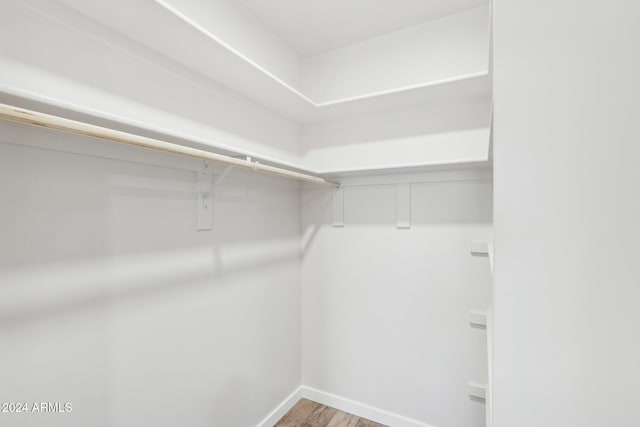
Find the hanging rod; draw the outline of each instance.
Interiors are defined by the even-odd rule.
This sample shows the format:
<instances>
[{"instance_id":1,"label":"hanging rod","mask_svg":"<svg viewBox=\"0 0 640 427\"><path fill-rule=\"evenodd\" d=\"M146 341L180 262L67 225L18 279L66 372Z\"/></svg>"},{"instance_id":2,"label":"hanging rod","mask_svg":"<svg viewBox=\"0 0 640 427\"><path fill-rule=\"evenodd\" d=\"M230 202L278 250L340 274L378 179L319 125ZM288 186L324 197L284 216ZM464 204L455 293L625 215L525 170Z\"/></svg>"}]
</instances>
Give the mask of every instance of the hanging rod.
<instances>
[{"instance_id":1,"label":"hanging rod","mask_svg":"<svg viewBox=\"0 0 640 427\"><path fill-rule=\"evenodd\" d=\"M202 159L213 161L252 170L318 184L340 185L336 182L330 181L323 178L282 168L262 164L257 161L252 161L249 156L247 160L210 152L160 140L129 133L43 113L0 103L0 119L54 129L80 135L88 136L121 143Z\"/></svg>"}]
</instances>

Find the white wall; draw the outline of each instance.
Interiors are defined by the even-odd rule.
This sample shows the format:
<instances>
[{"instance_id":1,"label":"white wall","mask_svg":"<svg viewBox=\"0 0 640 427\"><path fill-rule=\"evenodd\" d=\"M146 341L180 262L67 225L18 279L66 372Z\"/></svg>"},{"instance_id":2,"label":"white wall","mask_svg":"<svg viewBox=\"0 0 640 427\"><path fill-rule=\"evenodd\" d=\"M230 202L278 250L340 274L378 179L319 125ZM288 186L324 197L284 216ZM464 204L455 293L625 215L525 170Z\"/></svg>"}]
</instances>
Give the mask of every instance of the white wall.
<instances>
[{"instance_id":1,"label":"white wall","mask_svg":"<svg viewBox=\"0 0 640 427\"><path fill-rule=\"evenodd\" d=\"M195 232L195 170L200 169L198 161L10 123L0 122L0 373L0 402L72 402L71 414L0 414L0 425L64 427L109 426L254 426L300 384L300 188L289 181L239 172L224 181L214 203L214 231Z\"/></svg>"},{"instance_id":2,"label":"white wall","mask_svg":"<svg viewBox=\"0 0 640 427\"><path fill-rule=\"evenodd\" d=\"M494 427L592 427L601 426L634 427L640 425L640 363L637 314L640 307L640 281L638 272L640 203L638 197L640 145L638 139L640 52L637 45L640 38L640 3L632 0L540 2L520 0L495 0L495 82L495 284Z\"/></svg>"},{"instance_id":3,"label":"white wall","mask_svg":"<svg viewBox=\"0 0 640 427\"><path fill-rule=\"evenodd\" d=\"M488 259L471 257L468 244L474 239L485 239L491 234L491 180L454 181L456 173L446 179L436 173L417 177L411 187L411 230L396 229L396 194L394 185L344 186L344 228L331 228L332 190L305 187L303 194L303 254L302 283L303 385L330 393L438 427L478 427L484 425L484 404L467 396L467 382L486 382L486 332L469 326L468 310L489 308L491 295ZM357 178L359 184L365 184L369 178ZM444 182L423 182L443 178Z\"/></svg>"}]
</instances>

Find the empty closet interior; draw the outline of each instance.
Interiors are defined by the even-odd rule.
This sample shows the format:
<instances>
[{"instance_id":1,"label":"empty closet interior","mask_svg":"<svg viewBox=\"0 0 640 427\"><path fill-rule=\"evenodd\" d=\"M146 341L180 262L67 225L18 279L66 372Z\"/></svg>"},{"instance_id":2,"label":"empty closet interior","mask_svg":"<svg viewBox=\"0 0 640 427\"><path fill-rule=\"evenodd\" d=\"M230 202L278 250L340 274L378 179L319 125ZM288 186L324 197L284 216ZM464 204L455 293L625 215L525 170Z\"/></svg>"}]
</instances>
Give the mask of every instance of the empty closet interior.
<instances>
[{"instance_id":1,"label":"empty closet interior","mask_svg":"<svg viewBox=\"0 0 640 427\"><path fill-rule=\"evenodd\" d=\"M71 403L73 411L6 415L7 425L85 427L164 426L271 427L302 397L388 426L478 427L491 425L490 343L492 338L492 164L491 9L488 0L317 1L201 0L6 0L0 14L0 268L0 396L2 401Z\"/></svg>"}]
</instances>

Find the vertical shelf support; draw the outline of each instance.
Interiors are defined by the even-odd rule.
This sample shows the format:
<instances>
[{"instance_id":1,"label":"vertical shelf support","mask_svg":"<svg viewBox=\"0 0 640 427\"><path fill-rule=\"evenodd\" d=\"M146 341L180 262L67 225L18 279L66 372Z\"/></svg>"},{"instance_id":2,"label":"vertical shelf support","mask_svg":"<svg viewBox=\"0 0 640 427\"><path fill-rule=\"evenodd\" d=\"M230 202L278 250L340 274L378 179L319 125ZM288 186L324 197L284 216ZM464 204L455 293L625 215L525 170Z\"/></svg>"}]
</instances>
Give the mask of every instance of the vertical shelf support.
<instances>
[{"instance_id":1,"label":"vertical shelf support","mask_svg":"<svg viewBox=\"0 0 640 427\"><path fill-rule=\"evenodd\" d=\"M203 161L203 166L201 171L197 173L196 192L197 231L204 231L211 230L213 225L212 206L212 194L213 196L212 180L209 168L209 165L207 161Z\"/></svg>"},{"instance_id":2,"label":"vertical shelf support","mask_svg":"<svg viewBox=\"0 0 640 427\"><path fill-rule=\"evenodd\" d=\"M397 204L397 229L407 229L411 228L410 214L411 210L411 183L400 183L396 184Z\"/></svg>"},{"instance_id":3,"label":"vertical shelf support","mask_svg":"<svg viewBox=\"0 0 640 427\"><path fill-rule=\"evenodd\" d=\"M487 384L480 384L472 382L468 383L468 394L474 399L485 402L486 422L486 426L491 427L492 423L492 393L491 388L492 374L492 344L493 340L492 335L492 314L491 310L484 311L476 310L469 311L469 322L472 327L483 329L486 331L487 359ZM472 256L488 257L490 262L491 271L493 275L493 242L490 238L486 240L472 240L470 243L470 252Z\"/></svg>"},{"instance_id":4,"label":"vertical shelf support","mask_svg":"<svg viewBox=\"0 0 640 427\"><path fill-rule=\"evenodd\" d=\"M344 187L340 187L334 190L333 197L333 207L332 216L333 214L332 225L334 227L344 227Z\"/></svg>"}]
</instances>

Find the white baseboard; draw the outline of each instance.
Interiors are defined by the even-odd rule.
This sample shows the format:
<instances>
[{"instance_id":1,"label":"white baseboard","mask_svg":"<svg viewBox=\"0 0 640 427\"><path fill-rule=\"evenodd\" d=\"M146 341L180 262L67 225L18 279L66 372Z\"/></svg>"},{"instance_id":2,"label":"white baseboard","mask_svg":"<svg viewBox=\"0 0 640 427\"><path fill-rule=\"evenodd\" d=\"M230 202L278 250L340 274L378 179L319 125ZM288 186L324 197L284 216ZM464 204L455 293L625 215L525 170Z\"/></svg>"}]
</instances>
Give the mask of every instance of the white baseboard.
<instances>
[{"instance_id":1,"label":"white baseboard","mask_svg":"<svg viewBox=\"0 0 640 427\"><path fill-rule=\"evenodd\" d=\"M378 408L306 386L300 386L293 392L256 426L259 427L273 427L302 397L355 415L364 418L392 427L434 427L434 426L397 414Z\"/></svg>"},{"instance_id":2,"label":"white baseboard","mask_svg":"<svg viewBox=\"0 0 640 427\"><path fill-rule=\"evenodd\" d=\"M308 399L355 415L364 418L392 427L435 427L416 420L365 404L305 386L301 386L299 390L301 391L301 396Z\"/></svg>"},{"instance_id":3,"label":"white baseboard","mask_svg":"<svg viewBox=\"0 0 640 427\"><path fill-rule=\"evenodd\" d=\"M303 387L299 387L292 393L282 402L268 415L256 426L258 427L273 427L294 405L303 397L302 390Z\"/></svg>"}]
</instances>

